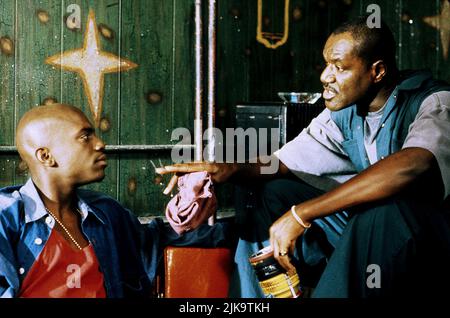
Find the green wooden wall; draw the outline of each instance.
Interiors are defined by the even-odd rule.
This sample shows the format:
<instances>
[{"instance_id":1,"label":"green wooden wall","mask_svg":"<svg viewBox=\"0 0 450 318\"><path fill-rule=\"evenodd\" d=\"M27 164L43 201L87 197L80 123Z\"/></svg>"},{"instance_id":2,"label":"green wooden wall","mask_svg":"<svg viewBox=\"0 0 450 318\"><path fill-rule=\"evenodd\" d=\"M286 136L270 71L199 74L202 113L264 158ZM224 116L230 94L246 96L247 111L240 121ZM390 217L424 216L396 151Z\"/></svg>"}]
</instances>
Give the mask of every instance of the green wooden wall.
<instances>
[{"instance_id":1,"label":"green wooden wall","mask_svg":"<svg viewBox=\"0 0 450 318\"><path fill-rule=\"evenodd\" d=\"M445 61L442 55L442 48L439 31L423 23L423 17L439 15L442 0L290 0L289 38L286 44L274 50L268 48L256 41L257 0L218 0L218 58L217 98L218 114L228 126L234 117L234 104L243 101L278 101L277 92L284 91L321 91L321 84L319 78L324 66L322 55L323 46L329 34L341 23L353 17L366 13L368 4L376 4L380 6L381 16L391 28L398 43L397 58L400 69L421 68L430 68L436 77L450 81L450 57ZM278 32L282 31L282 23L284 0L263 0L263 16L266 23L264 27L267 31Z\"/></svg>"},{"instance_id":2,"label":"green wooden wall","mask_svg":"<svg viewBox=\"0 0 450 318\"><path fill-rule=\"evenodd\" d=\"M16 154L10 148L14 143L14 131L19 118L27 110L43 103L48 98L78 106L91 116L82 82L77 74L43 64L47 57L82 46L89 8L95 12L96 21L112 31L113 37L100 37L102 50L130 60L140 66L130 71L106 75L101 128L97 133L110 145L161 145L177 143L170 140L172 130L177 127L193 128L194 90L194 0L0 0L0 38L10 38L13 44L13 51L0 51L0 186L23 183L29 176ZM430 68L437 77L450 81L449 60L443 58L439 31L425 24L422 17L440 14L441 0L378 0L290 0L288 41L276 50L269 49L256 41L257 0L217 0L217 74L216 125L221 128L234 126L235 104L247 101L278 101L277 91L321 91L319 77L323 67L322 48L329 33L341 22L365 12L368 5L374 3L380 5L382 17L391 27L399 44L397 58L400 68ZM162 195L163 184L168 182L168 177L160 178L154 174L153 166L170 162L170 150L155 150L143 152L111 152L105 181L89 186L115 197L139 216L161 215L169 198ZM284 0L263 0L263 29L273 32L282 32ZM68 15L67 8L72 3L81 7L81 30L69 30L64 22ZM220 208L226 209L232 206L232 186L219 186ZM45 23L39 20L37 12L45 11L50 19ZM203 0L205 36L207 0Z\"/></svg>"},{"instance_id":3,"label":"green wooden wall","mask_svg":"<svg viewBox=\"0 0 450 318\"><path fill-rule=\"evenodd\" d=\"M193 1L179 0L162 1L158 0L127 1L113 0L92 1L82 0L0 0L0 37L8 37L14 42L14 53L0 55L1 92L0 105L0 123L1 127L0 146L14 146L14 133L16 124L23 113L32 107L43 104L46 98L78 106L92 119L83 85L78 74L47 65L43 62L49 56L82 47L89 9L94 11L97 24L102 24L112 31L113 36L109 38L102 36L100 40L103 50L130 60L140 66L130 71L105 75L102 121L98 133L108 145L163 145L176 143L170 141L172 130L177 127L193 128L193 75L194 69L192 44L194 40ZM89 187L110 194L139 215L160 215L169 198L161 194L167 178L161 180L155 176L153 165L170 162L170 150L111 153L106 177L102 183L94 184ZM2 152L0 159L0 186L22 183L29 177L16 154ZM67 7L72 4L80 5L81 12L81 30L70 30L64 22L68 15ZM38 17L39 11L45 11L49 19L45 24Z\"/></svg>"}]
</instances>

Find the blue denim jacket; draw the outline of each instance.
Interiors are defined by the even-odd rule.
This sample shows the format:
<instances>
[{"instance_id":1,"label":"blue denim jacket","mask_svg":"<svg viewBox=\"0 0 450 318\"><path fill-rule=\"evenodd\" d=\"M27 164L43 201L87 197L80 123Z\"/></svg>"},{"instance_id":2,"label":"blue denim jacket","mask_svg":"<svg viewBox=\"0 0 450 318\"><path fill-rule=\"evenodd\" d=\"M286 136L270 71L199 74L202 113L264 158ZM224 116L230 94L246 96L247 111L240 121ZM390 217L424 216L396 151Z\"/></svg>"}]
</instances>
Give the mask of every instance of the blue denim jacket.
<instances>
[{"instance_id":1,"label":"blue denim jacket","mask_svg":"<svg viewBox=\"0 0 450 318\"><path fill-rule=\"evenodd\" d=\"M400 150L408 134L410 125L415 119L419 109L424 99L433 93L445 90L450 90L450 86L445 82L432 79L431 72L424 70L422 71L406 71L402 73L403 80L399 83L391 94L387 101L381 122L381 128L376 140L377 146L377 156L379 161L387 156ZM368 167L370 163L365 150L364 141L364 133L362 127L364 127L364 118L358 112L358 106L354 104L346 108L336 112L332 112L331 116L333 120L342 132L345 140L342 145L358 172L362 171Z\"/></svg>"},{"instance_id":2,"label":"blue denim jacket","mask_svg":"<svg viewBox=\"0 0 450 318\"><path fill-rule=\"evenodd\" d=\"M223 225L218 223L214 226L202 226L187 235L179 236L169 228L165 227L161 219L157 219L143 226L135 216L110 197L93 191L77 190L78 206L82 214L82 231L92 245L100 265L100 269L104 276L104 286L108 297L150 297L152 283L156 275L157 267L162 255L162 249L167 245L178 245L217 246L225 243ZM31 179L23 187L17 186L0 189L0 297L17 297L21 284L36 259L45 246L54 225L54 220L48 215Z\"/></svg>"}]
</instances>

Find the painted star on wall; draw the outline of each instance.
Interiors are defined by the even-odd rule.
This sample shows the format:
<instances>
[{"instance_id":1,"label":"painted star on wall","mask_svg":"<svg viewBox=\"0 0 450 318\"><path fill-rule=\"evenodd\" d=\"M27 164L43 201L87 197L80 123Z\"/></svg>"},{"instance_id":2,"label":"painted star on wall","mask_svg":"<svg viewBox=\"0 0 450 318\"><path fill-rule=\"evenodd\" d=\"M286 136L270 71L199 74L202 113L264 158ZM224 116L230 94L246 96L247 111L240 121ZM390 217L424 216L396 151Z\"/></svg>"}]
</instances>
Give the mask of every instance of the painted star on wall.
<instances>
[{"instance_id":1,"label":"painted star on wall","mask_svg":"<svg viewBox=\"0 0 450 318\"><path fill-rule=\"evenodd\" d=\"M84 87L95 124L98 128L102 111L102 105L104 89L104 74L125 71L137 67L138 65L130 61L101 50L98 30L96 25L94 12L90 9L84 39L84 43L82 48L63 52L47 58L45 63L65 69L73 72L77 72L83 81Z\"/></svg>"},{"instance_id":2,"label":"painted star on wall","mask_svg":"<svg viewBox=\"0 0 450 318\"><path fill-rule=\"evenodd\" d=\"M442 3L440 15L425 17L423 19L424 22L433 27L440 30L440 34L441 42L443 50L443 56L446 61L448 57L450 38L450 4L449 0L444 0Z\"/></svg>"}]
</instances>

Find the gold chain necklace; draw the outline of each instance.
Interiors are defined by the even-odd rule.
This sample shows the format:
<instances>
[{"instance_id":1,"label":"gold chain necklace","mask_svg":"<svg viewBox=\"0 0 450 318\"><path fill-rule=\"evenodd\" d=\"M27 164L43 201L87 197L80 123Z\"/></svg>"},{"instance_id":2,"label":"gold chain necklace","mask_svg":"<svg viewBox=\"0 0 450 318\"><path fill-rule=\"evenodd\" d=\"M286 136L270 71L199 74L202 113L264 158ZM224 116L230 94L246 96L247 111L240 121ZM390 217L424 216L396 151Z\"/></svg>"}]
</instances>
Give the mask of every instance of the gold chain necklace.
<instances>
[{"instance_id":1,"label":"gold chain necklace","mask_svg":"<svg viewBox=\"0 0 450 318\"><path fill-rule=\"evenodd\" d=\"M75 239L64 225L46 206L45 209L55 220L61 227L72 241L76 246L79 250L82 250L82 248L81 246Z\"/></svg>"}]
</instances>

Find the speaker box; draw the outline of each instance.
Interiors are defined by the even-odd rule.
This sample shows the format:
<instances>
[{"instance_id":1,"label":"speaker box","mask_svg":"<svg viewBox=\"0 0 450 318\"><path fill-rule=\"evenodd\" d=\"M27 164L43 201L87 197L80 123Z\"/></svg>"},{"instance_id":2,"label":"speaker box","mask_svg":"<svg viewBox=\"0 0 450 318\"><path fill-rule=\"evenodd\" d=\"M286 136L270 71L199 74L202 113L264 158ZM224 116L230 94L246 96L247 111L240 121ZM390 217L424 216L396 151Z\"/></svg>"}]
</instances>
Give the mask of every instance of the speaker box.
<instances>
[{"instance_id":1,"label":"speaker box","mask_svg":"<svg viewBox=\"0 0 450 318\"><path fill-rule=\"evenodd\" d=\"M269 149L268 154L282 147L285 144L296 137L302 130L308 126L312 119L321 113L325 108L322 97L315 104L302 103L284 103L280 102L262 103L244 103L236 105L235 127L240 127L244 129L252 128L256 128L258 135L258 148L260 143L259 128L267 128L268 134L266 149ZM245 227L248 226L246 219L249 213L257 213L256 209L258 197L258 182L249 183L236 185L234 194L235 204L235 220L240 232L245 231ZM248 143L245 143L245 154L246 160L252 158L255 151L249 152ZM271 128L275 128L276 136L271 136ZM276 149L270 146L277 143ZM258 156L261 152L257 149ZM275 142L274 137L279 141Z\"/></svg>"},{"instance_id":2,"label":"speaker box","mask_svg":"<svg viewBox=\"0 0 450 318\"><path fill-rule=\"evenodd\" d=\"M322 112L324 108L323 100L319 99L315 104L299 103L284 103L280 102L262 103L244 103L236 105L235 127L245 129L252 128L256 128L258 135L258 146L259 144L259 128L266 128L268 133L267 144L275 137L278 141L277 149L281 147L289 141L296 137L304 128L308 126L312 119ZM277 136L272 136L272 128L276 128Z\"/></svg>"}]
</instances>

